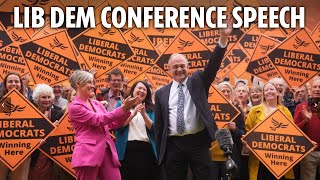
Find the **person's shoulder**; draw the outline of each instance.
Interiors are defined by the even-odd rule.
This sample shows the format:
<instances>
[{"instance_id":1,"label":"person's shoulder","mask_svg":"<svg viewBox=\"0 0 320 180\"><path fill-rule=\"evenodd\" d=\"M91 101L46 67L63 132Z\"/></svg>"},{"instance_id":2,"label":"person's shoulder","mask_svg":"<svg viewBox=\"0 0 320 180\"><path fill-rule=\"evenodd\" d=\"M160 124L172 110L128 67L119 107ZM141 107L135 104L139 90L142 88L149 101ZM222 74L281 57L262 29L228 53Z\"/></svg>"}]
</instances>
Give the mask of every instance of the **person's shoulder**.
<instances>
[{"instance_id":1,"label":"person's shoulder","mask_svg":"<svg viewBox=\"0 0 320 180\"><path fill-rule=\"evenodd\" d=\"M299 104L295 107L298 108L302 108L302 106L306 106L307 107L308 106L308 102L303 102Z\"/></svg>"},{"instance_id":2,"label":"person's shoulder","mask_svg":"<svg viewBox=\"0 0 320 180\"><path fill-rule=\"evenodd\" d=\"M250 112L253 112L258 113L264 110L264 108L262 104L258 105L257 105L250 108Z\"/></svg>"}]
</instances>

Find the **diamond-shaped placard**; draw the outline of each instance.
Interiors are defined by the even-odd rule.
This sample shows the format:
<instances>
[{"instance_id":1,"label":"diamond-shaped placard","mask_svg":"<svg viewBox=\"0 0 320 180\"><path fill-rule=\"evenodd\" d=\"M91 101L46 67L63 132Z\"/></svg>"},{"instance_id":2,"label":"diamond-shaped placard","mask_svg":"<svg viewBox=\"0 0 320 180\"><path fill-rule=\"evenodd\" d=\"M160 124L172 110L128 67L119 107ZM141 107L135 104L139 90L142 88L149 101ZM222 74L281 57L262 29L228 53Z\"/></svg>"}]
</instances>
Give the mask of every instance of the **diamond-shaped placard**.
<instances>
[{"instance_id":1,"label":"diamond-shaped placard","mask_svg":"<svg viewBox=\"0 0 320 180\"><path fill-rule=\"evenodd\" d=\"M251 55L251 60L249 64L248 63L247 72L248 72L253 75L261 78L267 81L272 78L275 77L279 76L277 69L275 69L274 65L266 55L276 47L280 42L272 38L268 37L264 35L261 35L258 41L252 56Z\"/></svg>"},{"instance_id":2,"label":"diamond-shaped placard","mask_svg":"<svg viewBox=\"0 0 320 180\"><path fill-rule=\"evenodd\" d=\"M73 176L76 177L75 171L72 167L71 163L73 150L76 142L75 137L75 132L69 118L68 113L65 113L61 119L59 123L59 125L56 129L48 138L45 143L39 149L47 156L64 169Z\"/></svg>"},{"instance_id":3,"label":"diamond-shaped placard","mask_svg":"<svg viewBox=\"0 0 320 180\"><path fill-rule=\"evenodd\" d=\"M16 72L22 76L30 72L23 57L22 56L20 49L20 48L13 44L10 45L5 47L1 49L0 50L0 68L1 66L0 74L0 78L4 79L4 78L8 73L13 71Z\"/></svg>"},{"instance_id":4,"label":"diamond-shaped placard","mask_svg":"<svg viewBox=\"0 0 320 180\"><path fill-rule=\"evenodd\" d=\"M294 124L293 120L291 120L279 110L277 110L259 123L244 136L243 139L248 145L248 147L254 154L269 170L276 178L280 179L284 175L296 164L300 161L316 147L307 136Z\"/></svg>"},{"instance_id":5,"label":"diamond-shaped placard","mask_svg":"<svg viewBox=\"0 0 320 180\"><path fill-rule=\"evenodd\" d=\"M292 88L296 86L299 87L301 86L318 74L320 70L320 51L305 29L300 29L293 34L280 44L272 51L268 55L268 56L281 75L290 87Z\"/></svg>"},{"instance_id":6,"label":"diamond-shaped placard","mask_svg":"<svg viewBox=\"0 0 320 180\"><path fill-rule=\"evenodd\" d=\"M133 50L135 55L131 57L126 61L123 62L117 66L123 73L124 77L128 77L130 81L134 79L151 67L154 65L159 56L157 51L142 30L137 28L134 28L127 31L124 36L127 39Z\"/></svg>"},{"instance_id":7,"label":"diamond-shaped placard","mask_svg":"<svg viewBox=\"0 0 320 180\"><path fill-rule=\"evenodd\" d=\"M217 90L211 86L209 90L209 93L208 102L211 107L211 111L215 121L218 127L218 129L222 128L226 126L228 122L231 122L235 120L235 119L241 112L232 104Z\"/></svg>"},{"instance_id":8,"label":"diamond-shaped placard","mask_svg":"<svg viewBox=\"0 0 320 180\"><path fill-rule=\"evenodd\" d=\"M311 34L312 39L315 41L319 49L320 47L320 20L319 22Z\"/></svg>"},{"instance_id":9,"label":"diamond-shaped placard","mask_svg":"<svg viewBox=\"0 0 320 180\"><path fill-rule=\"evenodd\" d=\"M21 50L24 58L28 66L32 76L36 84L45 83L51 85L67 80L71 75L73 71L80 68L75 55L71 41L67 35L65 30L54 34L37 39L20 45Z\"/></svg>"},{"instance_id":10,"label":"diamond-shaped placard","mask_svg":"<svg viewBox=\"0 0 320 180\"><path fill-rule=\"evenodd\" d=\"M221 78L221 79L225 77L230 73L233 72L237 77L244 73L247 66L249 62L250 56L243 48L238 42L235 46L227 52L223 59L219 70L217 74L217 77Z\"/></svg>"},{"instance_id":11,"label":"diamond-shaped placard","mask_svg":"<svg viewBox=\"0 0 320 180\"><path fill-rule=\"evenodd\" d=\"M199 40L191 33L186 30L182 30L177 36L171 44L159 58L156 63L160 68L166 72L168 72L168 61L170 57L173 53L180 53L185 55L188 60L189 64L189 75L193 73L195 71L199 69L203 69L212 55L212 52Z\"/></svg>"},{"instance_id":12,"label":"diamond-shaped placard","mask_svg":"<svg viewBox=\"0 0 320 180\"><path fill-rule=\"evenodd\" d=\"M113 28L108 29L103 27L101 23L96 26L96 29L89 29L72 40L79 52L88 65L90 69L97 68L96 78L104 74L122 62L130 58L134 54L132 49L130 45L126 41L123 35L119 29Z\"/></svg>"},{"instance_id":13,"label":"diamond-shaped placard","mask_svg":"<svg viewBox=\"0 0 320 180\"><path fill-rule=\"evenodd\" d=\"M11 89L0 101L1 108L0 109L0 146L1 144L0 153L0 160L9 168L13 171L28 157L32 154L31 153L37 149L41 140L43 139L45 140L55 128L55 127L48 118L44 115L31 103L26 99L27 98L15 89Z\"/></svg>"},{"instance_id":14,"label":"diamond-shaped placard","mask_svg":"<svg viewBox=\"0 0 320 180\"><path fill-rule=\"evenodd\" d=\"M7 32L5 28L0 21L0 48L4 48L5 47L13 42Z\"/></svg>"}]
</instances>

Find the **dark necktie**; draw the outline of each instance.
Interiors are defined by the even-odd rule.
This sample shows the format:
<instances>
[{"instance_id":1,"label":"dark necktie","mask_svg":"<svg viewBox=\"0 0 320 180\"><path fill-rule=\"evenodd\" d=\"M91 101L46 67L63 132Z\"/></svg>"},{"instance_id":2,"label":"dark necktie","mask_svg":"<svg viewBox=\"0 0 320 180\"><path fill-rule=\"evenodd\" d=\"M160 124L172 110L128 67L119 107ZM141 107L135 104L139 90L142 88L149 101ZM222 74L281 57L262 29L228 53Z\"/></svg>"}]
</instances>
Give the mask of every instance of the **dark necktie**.
<instances>
[{"instance_id":1,"label":"dark necktie","mask_svg":"<svg viewBox=\"0 0 320 180\"><path fill-rule=\"evenodd\" d=\"M185 97L183 91L183 84L179 84L178 89L179 87L178 92L178 98L177 115L177 131L180 135L181 134L185 131L184 112L184 103Z\"/></svg>"}]
</instances>

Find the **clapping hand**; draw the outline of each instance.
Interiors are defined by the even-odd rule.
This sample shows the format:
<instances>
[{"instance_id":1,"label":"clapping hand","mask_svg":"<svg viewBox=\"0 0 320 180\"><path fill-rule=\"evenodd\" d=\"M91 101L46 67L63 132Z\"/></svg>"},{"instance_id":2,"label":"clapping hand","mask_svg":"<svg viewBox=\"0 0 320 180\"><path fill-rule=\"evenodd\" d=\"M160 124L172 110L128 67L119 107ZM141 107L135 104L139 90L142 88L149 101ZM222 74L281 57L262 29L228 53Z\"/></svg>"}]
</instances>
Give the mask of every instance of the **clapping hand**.
<instances>
[{"instance_id":1,"label":"clapping hand","mask_svg":"<svg viewBox=\"0 0 320 180\"><path fill-rule=\"evenodd\" d=\"M137 97L132 97L130 96L124 100L122 106L120 106L124 109L123 110L127 112L134 107L137 103L139 99L137 95Z\"/></svg>"},{"instance_id":2,"label":"clapping hand","mask_svg":"<svg viewBox=\"0 0 320 180\"><path fill-rule=\"evenodd\" d=\"M312 112L309 112L307 109L305 105L303 105L302 108L302 112L305 118L305 121L308 123L312 116Z\"/></svg>"}]
</instances>

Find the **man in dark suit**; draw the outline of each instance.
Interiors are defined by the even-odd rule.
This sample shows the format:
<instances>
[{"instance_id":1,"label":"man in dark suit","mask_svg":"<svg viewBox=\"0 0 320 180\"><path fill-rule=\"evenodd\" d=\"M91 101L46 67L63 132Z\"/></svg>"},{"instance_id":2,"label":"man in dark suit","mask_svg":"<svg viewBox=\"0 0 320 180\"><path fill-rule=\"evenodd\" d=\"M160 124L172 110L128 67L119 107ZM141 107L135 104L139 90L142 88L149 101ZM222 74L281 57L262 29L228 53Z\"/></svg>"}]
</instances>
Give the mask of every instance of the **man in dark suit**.
<instances>
[{"instance_id":1,"label":"man in dark suit","mask_svg":"<svg viewBox=\"0 0 320 180\"><path fill-rule=\"evenodd\" d=\"M187 169L189 164L195 180L209 180L211 176L210 169L210 163L211 159L209 151L211 141L215 140L215 132L217 128L208 103L208 94L209 88L215 77L225 53L229 35L232 30L232 22L230 19L228 23L228 28L220 30L220 34L219 43L216 47L211 57L203 71L198 70L188 77L188 61L184 55L176 53L171 55L168 62L168 66L173 79L171 83L158 90L155 94L155 122L154 131L160 165L164 165L166 172L167 180L187 180Z\"/></svg>"}]
</instances>

